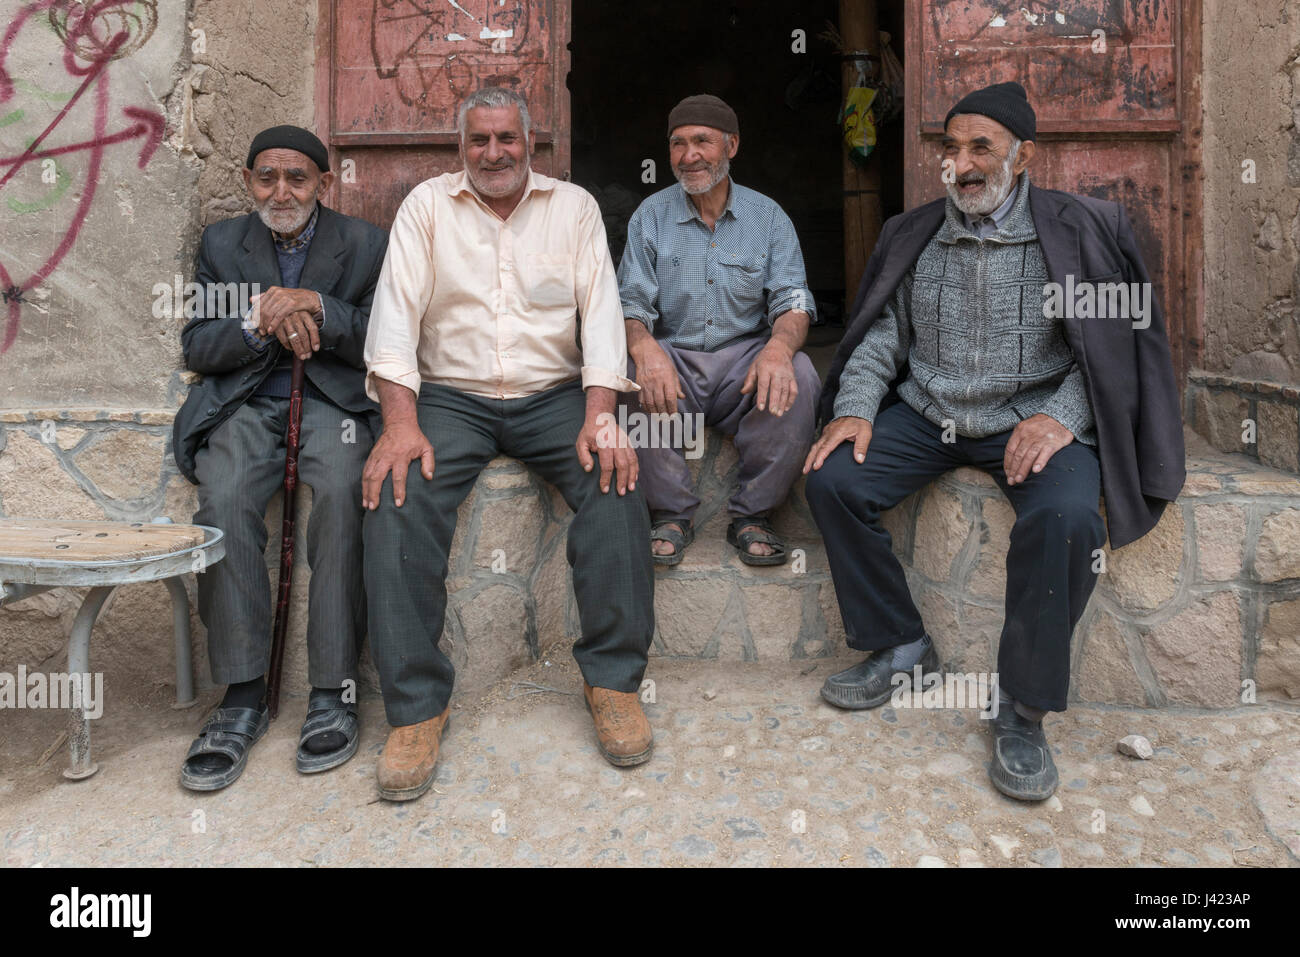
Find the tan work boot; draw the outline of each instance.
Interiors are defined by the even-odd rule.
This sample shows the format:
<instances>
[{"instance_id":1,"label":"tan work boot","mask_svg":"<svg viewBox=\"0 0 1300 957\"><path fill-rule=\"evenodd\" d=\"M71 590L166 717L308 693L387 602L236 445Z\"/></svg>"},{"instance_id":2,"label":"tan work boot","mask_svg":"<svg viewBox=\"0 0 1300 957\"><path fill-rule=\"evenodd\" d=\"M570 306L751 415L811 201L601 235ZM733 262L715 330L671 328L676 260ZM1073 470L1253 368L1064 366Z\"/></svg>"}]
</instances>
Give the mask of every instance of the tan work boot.
<instances>
[{"instance_id":1,"label":"tan work boot","mask_svg":"<svg viewBox=\"0 0 1300 957\"><path fill-rule=\"evenodd\" d=\"M427 791L433 782L441 736L448 721L449 705L440 716L412 725L393 727L377 764L377 776L381 797L391 801L405 801L417 798Z\"/></svg>"},{"instance_id":2,"label":"tan work boot","mask_svg":"<svg viewBox=\"0 0 1300 957\"><path fill-rule=\"evenodd\" d=\"M635 692L619 692L602 688L594 688L584 681L584 699L595 724L599 750L608 761L617 766L630 766L642 763L649 759L653 750L653 736L649 723L642 710L638 696Z\"/></svg>"}]
</instances>

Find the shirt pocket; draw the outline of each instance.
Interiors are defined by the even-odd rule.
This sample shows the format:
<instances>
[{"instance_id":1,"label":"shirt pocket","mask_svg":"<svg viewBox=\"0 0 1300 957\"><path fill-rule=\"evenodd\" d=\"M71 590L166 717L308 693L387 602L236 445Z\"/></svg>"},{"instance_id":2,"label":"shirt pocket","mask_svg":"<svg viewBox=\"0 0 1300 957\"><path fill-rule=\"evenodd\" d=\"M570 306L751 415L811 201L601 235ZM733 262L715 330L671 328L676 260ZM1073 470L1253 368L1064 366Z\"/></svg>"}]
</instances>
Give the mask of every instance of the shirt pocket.
<instances>
[{"instance_id":1,"label":"shirt pocket","mask_svg":"<svg viewBox=\"0 0 1300 957\"><path fill-rule=\"evenodd\" d=\"M524 259L523 289L526 305L534 305L542 307L562 307L575 305L574 261L572 257L547 254L527 254Z\"/></svg>"},{"instance_id":2,"label":"shirt pocket","mask_svg":"<svg viewBox=\"0 0 1300 957\"><path fill-rule=\"evenodd\" d=\"M766 275L767 259L766 254L721 253L718 257L720 280L728 291L738 299L761 299L763 292Z\"/></svg>"}]
</instances>

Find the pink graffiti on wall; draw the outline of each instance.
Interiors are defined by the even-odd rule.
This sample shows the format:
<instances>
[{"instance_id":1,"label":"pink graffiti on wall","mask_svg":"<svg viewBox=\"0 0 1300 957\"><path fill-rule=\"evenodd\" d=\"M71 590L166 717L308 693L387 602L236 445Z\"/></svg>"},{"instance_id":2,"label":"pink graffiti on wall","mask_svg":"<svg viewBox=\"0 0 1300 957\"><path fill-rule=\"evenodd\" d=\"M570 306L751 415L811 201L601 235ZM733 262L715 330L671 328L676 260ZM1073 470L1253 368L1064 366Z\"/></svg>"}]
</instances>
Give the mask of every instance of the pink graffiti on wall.
<instances>
[{"instance_id":1,"label":"pink graffiti on wall","mask_svg":"<svg viewBox=\"0 0 1300 957\"><path fill-rule=\"evenodd\" d=\"M24 166L58 156L87 153L86 181L78 202L51 255L25 280L17 283L0 261L0 297L7 309L0 355L7 351L18 336L23 296L49 278L75 243L99 185L103 158L107 146L139 138L143 140L137 166L143 170L161 141L165 122L163 114L154 109L126 106L122 111L126 118L124 128L109 132L109 63L137 51L150 37L157 23L156 0L34 0L23 6L7 27L0 43L0 106L9 102L15 94L15 82L8 69L9 56L21 32L45 17L63 45L63 70L78 85L50 123L21 153L0 158L0 193ZM84 94L92 101L93 120L90 138L46 145ZM62 138L75 139L76 132Z\"/></svg>"}]
</instances>

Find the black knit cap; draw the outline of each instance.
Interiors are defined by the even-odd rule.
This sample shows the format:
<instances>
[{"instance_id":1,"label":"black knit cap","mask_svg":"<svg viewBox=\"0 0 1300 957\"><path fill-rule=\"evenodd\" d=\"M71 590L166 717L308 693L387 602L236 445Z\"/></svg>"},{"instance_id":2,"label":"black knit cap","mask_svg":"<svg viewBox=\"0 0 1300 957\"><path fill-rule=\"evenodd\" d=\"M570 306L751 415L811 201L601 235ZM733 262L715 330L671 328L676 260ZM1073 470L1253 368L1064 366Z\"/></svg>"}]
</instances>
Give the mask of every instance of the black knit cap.
<instances>
[{"instance_id":1,"label":"black knit cap","mask_svg":"<svg viewBox=\"0 0 1300 957\"><path fill-rule=\"evenodd\" d=\"M955 114L980 114L992 119L1004 126L1017 138L1023 141L1030 141L1036 139L1036 114L1029 102L1024 87L1017 82L1003 82L986 87L967 94L948 112L944 123L945 129Z\"/></svg>"},{"instance_id":2,"label":"black knit cap","mask_svg":"<svg viewBox=\"0 0 1300 957\"><path fill-rule=\"evenodd\" d=\"M293 150L303 153L311 159L322 173L329 170L328 152L322 141L309 131L292 125L280 125L263 130L254 137L247 156L245 166L252 170L256 156L265 150L279 148Z\"/></svg>"},{"instance_id":3,"label":"black knit cap","mask_svg":"<svg viewBox=\"0 0 1300 957\"><path fill-rule=\"evenodd\" d=\"M684 125L698 125L710 127L724 132L738 135L738 119L733 109L720 98L709 94L700 94L684 98L671 110L668 122L668 133L670 137L675 129Z\"/></svg>"}]
</instances>

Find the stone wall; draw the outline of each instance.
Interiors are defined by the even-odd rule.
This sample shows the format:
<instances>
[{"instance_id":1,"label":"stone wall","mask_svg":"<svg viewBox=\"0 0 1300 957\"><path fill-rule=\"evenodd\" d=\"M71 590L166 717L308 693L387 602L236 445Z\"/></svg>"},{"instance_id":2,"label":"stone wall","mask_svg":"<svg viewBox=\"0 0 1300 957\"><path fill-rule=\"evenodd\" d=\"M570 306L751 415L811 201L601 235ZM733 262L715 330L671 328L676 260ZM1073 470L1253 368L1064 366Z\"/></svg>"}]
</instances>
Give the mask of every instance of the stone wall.
<instances>
[{"instance_id":1,"label":"stone wall","mask_svg":"<svg viewBox=\"0 0 1300 957\"><path fill-rule=\"evenodd\" d=\"M1185 421L1215 449L1247 455L1265 465L1290 472L1300 472L1300 386L1282 385L1277 383L1194 371L1189 378L1185 399Z\"/></svg>"},{"instance_id":2,"label":"stone wall","mask_svg":"<svg viewBox=\"0 0 1300 957\"><path fill-rule=\"evenodd\" d=\"M1229 707L1243 702L1242 692L1300 698L1300 480L1235 459L1214 456L1188 460L1189 478L1182 494L1148 536L1116 552L1106 548L1097 564L1100 580L1073 637L1071 699L1076 701L1153 706ZM1002 623L1006 555L1014 512L989 476L969 468L956 470L897 506L886 520L915 597L946 667L963 672L993 672Z\"/></svg>"},{"instance_id":3,"label":"stone wall","mask_svg":"<svg viewBox=\"0 0 1300 957\"><path fill-rule=\"evenodd\" d=\"M1137 706L1231 707L1241 702L1246 680L1259 695L1300 698L1300 480L1236 457L1206 455L1192 458L1185 492L1147 537L1117 552L1105 550L1100 582L1074 637L1071 700ZM656 631L650 656L657 657L798 662L844 653L844 633L822 543L797 483L790 500L772 519L792 552L787 565L759 568L744 565L725 540L726 500L739 475L733 443L710 431L703 457L690 462L702 497L697 537L680 565L656 571ZM458 694L471 695L546 653L564 654L581 631L564 548L569 511L558 494L511 459L497 458L484 472L460 512L451 554L445 647L458 669ZM194 489L177 474L169 452L170 412L75 413L38 410L0 414L0 516L189 521L196 505ZM885 521L945 668L962 672L994 672L1001 625L1012 508L988 476L971 468L947 474L888 513ZM92 664L113 694L137 695L173 683L168 596L160 583L121 588L102 615L91 646ZM9 663L54 668L61 659L81 591L60 589L0 610L0 645ZM305 623L309 568L297 563L284 679L289 694L306 693ZM274 582L279 552L279 496L268 508L267 564ZM209 689L204 630L194 615L196 684ZM367 652L363 655L362 688L376 694L379 685ZM310 522L310 489L303 489L298 533Z\"/></svg>"},{"instance_id":4,"label":"stone wall","mask_svg":"<svg viewBox=\"0 0 1300 957\"><path fill-rule=\"evenodd\" d=\"M551 644L578 636L577 617L563 544L570 513L558 493L509 459L491 462L460 511L448 580L449 604L444 646L458 669L458 691L470 695L544 652ZM63 410L0 413L0 517L144 521L163 516L188 524L197 505L195 489L178 474L170 454L171 414L165 411L80 413ZM91 667L104 673L109 694L133 696L156 686L173 685L168 594L161 583L120 587L102 612L91 640ZM5 607L0 613L0 645L8 671L20 664L53 668L66 657L67 635L85 589L56 589ZM284 681L287 694L305 694L307 668L305 634L310 570L302 559L295 566ZM192 609L197 688L211 688L204 630L196 612L194 576L186 576ZM268 507L267 565L273 584L279 567L281 498L278 494ZM300 495L296 553L305 557L305 529L310 521L311 491L305 486ZM376 694L380 686L366 649L361 670L362 688Z\"/></svg>"}]
</instances>

